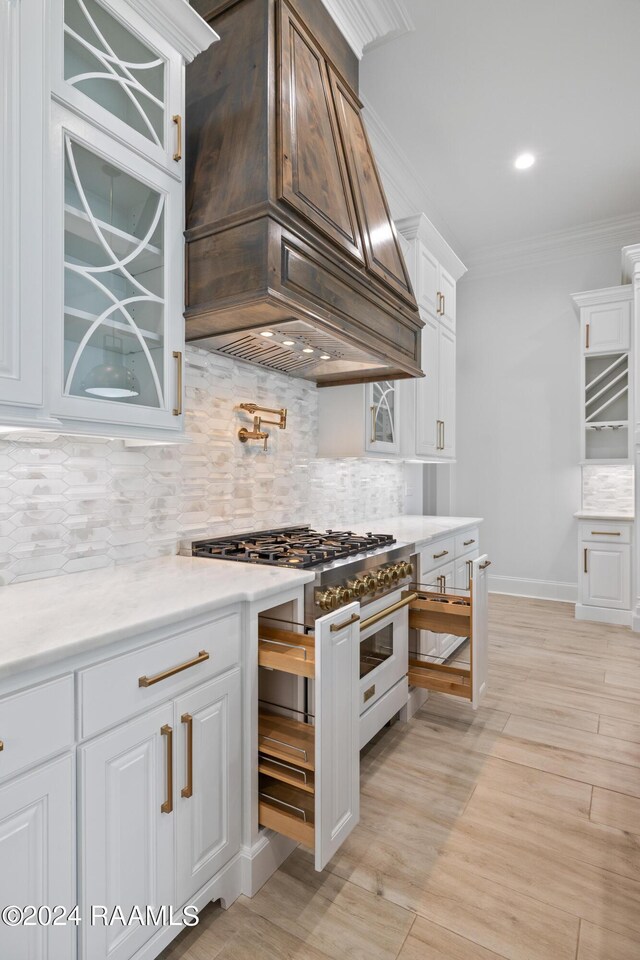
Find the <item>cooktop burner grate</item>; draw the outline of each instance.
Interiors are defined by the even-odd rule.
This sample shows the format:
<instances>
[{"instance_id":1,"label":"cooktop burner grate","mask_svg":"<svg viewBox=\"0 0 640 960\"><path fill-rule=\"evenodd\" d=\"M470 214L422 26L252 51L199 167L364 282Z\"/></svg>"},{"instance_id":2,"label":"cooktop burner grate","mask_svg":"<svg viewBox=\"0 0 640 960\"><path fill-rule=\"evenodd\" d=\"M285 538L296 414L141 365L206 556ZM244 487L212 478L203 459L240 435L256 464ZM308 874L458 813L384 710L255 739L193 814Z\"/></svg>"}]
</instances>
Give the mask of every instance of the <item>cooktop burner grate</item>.
<instances>
[{"instance_id":1,"label":"cooktop burner grate","mask_svg":"<svg viewBox=\"0 0 640 960\"><path fill-rule=\"evenodd\" d=\"M368 533L364 535L346 531L329 530L323 533L313 530L309 527L296 527L273 531L264 531L231 537L193 542L192 551L194 556L289 567L306 568L334 561L396 543L391 535Z\"/></svg>"}]
</instances>

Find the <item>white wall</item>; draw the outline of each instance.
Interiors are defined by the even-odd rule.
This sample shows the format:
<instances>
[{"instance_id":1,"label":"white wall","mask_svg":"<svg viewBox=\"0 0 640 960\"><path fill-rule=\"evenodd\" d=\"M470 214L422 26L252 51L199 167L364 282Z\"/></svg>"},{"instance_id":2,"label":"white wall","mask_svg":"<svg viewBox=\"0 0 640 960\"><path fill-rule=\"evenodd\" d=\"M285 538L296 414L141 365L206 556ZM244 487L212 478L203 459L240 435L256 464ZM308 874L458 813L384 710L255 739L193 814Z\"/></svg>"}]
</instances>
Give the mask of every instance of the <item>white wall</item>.
<instances>
[{"instance_id":1,"label":"white wall","mask_svg":"<svg viewBox=\"0 0 640 960\"><path fill-rule=\"evenodd\" d=\"M483 545L493 561L492 589L528 595L571 600L576 598L577 568L577 527L572 515L581 505L579 457L579 352L578 321L569 297L571 293L620 283L620 247L608 251L568 258L490 277L466 277L458 287L458 460L455 472L455 507L457 514L484 516Z\"/></svg>"}]
</instances>

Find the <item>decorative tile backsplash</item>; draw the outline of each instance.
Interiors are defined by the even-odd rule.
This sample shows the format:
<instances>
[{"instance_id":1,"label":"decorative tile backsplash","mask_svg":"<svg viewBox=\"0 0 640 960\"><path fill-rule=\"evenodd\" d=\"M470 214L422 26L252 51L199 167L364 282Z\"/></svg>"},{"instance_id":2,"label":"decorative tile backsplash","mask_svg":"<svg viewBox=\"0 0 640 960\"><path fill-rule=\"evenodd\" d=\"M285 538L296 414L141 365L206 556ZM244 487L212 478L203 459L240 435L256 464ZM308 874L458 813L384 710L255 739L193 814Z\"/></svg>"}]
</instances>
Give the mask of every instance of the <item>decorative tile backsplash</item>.
<instances>
[{"instance_id":1,"label":"decorative tile backsplash","mask_svg":"<svg viewBox=\"0 0 640 960\"><path fill-rule=\"evenodd\" d=\"M600 510L614 512L634 514L634 467L630 465L593 465L583 467L583 509L596 511Z\"/></svg>"},{"instance_id":2,"label":"decorative tile backsplash","mask_svg":"<svg viewBox=\"0 0 640 960\"><path fill-rule=\"evenodd\" d=\"M404 468L400 463L359 460L325 460L316 458L317 392L315 385L190 347L186 354L186 425L191 444L126 449L122 441L61 437L40 442L0 441L0 584L61 574L176 553L182 539L306 522L316 525L336 527L404 512ZM289 417L286 432L270 426L269 450L265 454L260 443L239 444L237 433L242 424L251 427L251 417L237 410L239 402L254 402L271 408L288 407Z\"/></svg>"}]
</instances>

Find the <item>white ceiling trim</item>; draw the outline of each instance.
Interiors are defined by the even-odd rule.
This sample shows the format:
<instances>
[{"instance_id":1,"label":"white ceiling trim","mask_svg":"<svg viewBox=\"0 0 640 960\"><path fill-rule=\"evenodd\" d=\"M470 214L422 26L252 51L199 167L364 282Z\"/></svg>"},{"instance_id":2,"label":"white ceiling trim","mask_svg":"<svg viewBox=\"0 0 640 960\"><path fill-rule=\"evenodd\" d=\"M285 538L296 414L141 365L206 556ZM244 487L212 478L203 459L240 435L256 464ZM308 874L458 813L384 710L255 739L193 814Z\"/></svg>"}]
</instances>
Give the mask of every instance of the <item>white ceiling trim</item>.
<instances>
[{"instance_id":1,"label":"white ceiling trim","mask_svg":"<svg viewBox=\"0 0 640 960\"><path fill-rule=\"evenodd\" d=\"M366 50L415 29L407 11L404 0L323 0L323 3L360 60Z\"/></svg>"},{"instance_id":2,"label":"white ceiling trim","mask_svg":"<svg viewBox=\"0 0 640 960\"><path fill-rule=\"evenodd\" d=\"M468 267L468 279L476 279L516 271L530 266L547 264L570 258L622 247L640 240L640 210L624 216L588 223L576 228L479 249L468 254L465 259Z\"/></svg>"},{"instance_id":3,"label":"white ceiling trim","mask_svg":"<svg viewBox=\"0 0 640 960\"><path fill-rule=\"evenodd\" d=\"M209 25L185 0L129 0L129 5L139 12L166 39L181 53L187 62L191 62L197 55L205 50L214 42L220 39L218 35Z\"/></svg>"}]
</instances>

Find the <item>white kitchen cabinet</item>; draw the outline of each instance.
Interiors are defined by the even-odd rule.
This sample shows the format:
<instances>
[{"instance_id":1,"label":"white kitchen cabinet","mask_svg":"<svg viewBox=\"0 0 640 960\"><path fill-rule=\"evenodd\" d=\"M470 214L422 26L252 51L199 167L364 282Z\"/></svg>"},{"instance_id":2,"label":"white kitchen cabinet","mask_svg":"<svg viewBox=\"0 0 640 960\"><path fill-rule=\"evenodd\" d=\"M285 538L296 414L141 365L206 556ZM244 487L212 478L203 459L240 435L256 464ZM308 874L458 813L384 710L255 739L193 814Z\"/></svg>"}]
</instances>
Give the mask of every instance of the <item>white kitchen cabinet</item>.
<instances>
[{"instance_id":1,"label":"white kitchen cabinet","mask_svg":"<svg viewBox=\"0 0 640 960\"><path fill-rule=\"evenodd\" d=\"M183 141L184 65L217 37L185 0L51 0L22 0L1 6L12 56L2 60L10 95L4 100L5 128L13 132L0 154L9 216L1 228L3 249L18 236L21 242L2 259L3 274L0 335L0 427L18 425L137 438L176 439L182 432L184 327L183 320ZM6 404L33 405L31 415L22 405L10 416Z\"/></svg>"},{"instance_id":2,"label":"white kitchen cabinet","mask_svg":"<svg viewBox=\"0 0 640 960\"><path fill-rule=\"evenodd\" d=\"M353 602L315 621L315 635L308 637L294 630L285 630L264 618L259 627L258 664L269 672L260 679L271 686L261 688L260 696L273 705L273 683L278 673L305 678L314 683L312 692L314 723L301 721L297 702L288 703L281 698L278 711L260 710L258 731L259 821L261 825L296 841L315 852L315 870L322 871L359 821L359 708L360 606Z\"/></svg>"},{"instance_id":3,"label":"white kitchen cabinet","mask_svg":"<svg viewBox=\"0 0 640 960\"><path fill-rule=\"evenodd\" d=\"M44 32L39 26L44 16L44 0L22 0L11 2L4 1L0 6L0 84L3 94L0 98L0 127L3 133L0 148L0 270L0 423L42 416L43 394L42 365L43 349L43 177L45 123L44 98Z\"/></svg>"},{"instance_id":4,"label":"white kitchen cabinet","mask_svg":"<svg viewBox=\"0 0 640 960\"><path fill-rule=\"evenodd\" d=\"M429 462L452 462L456 455L456 286L466 268L424 215L399 221L397 225L400 233L409 243L407 262L425 326L422 332L422 367L426 377L415 381L403 381L398 384L401 458Z\"/></svg>"},{"instance_id":5,"label":"white kitchen cabinet","mask_svg":"<svg viewBox=\"0 0 640 960\"><path fill-rule=\"evenodd\" d=\"M318 456L335 458L348 457L360 458L365 457L396 458L400 455L399 381L381 381L374 383L348 385L325 388L318 392L319 413L318 428Z\"/></svg>"},{"instance_id":6,"label":"white kitchen cabinet","mask_svg":"<svg viewBox=\"0 0 640 960\"><path fill-rule=\"evenodd\" d=\"M632 462L630 419L633 402L634 362L631 348L632 284L621 286L577 294L572 297L580 319L581 353L582 358L580 407L581 413L581 459L583 463Z\"/></svg>"},{"instance_id":7,"label":"white kitchen cabinet","mask_svg":"<svg viewBox=\"0 0 640 960\"><path fill-rule=\"evenodd\" d=\"M0 905L64 907L67 912L75 907L75 828L73 759L69 753L52 762L38 767L30 772L9 780L0 785L0 864ZM43 914L44 924L38 924L35 917L32 925L11 927L0 922L0 956L12 960L72 960L75 956L76 927L71 923L64 925L46 925L47 916Z\"/></svg>"},{"instance_id":8,"label":"white kitchen cabinet","mask_svg":"<svg viewBox=\"0 0 640 960\"><path fill-rule=\"evenodd\" d=\"M579 547L579 599L576 609L576 618L615 623L630 623L631 613L631 577L632 521L622 522L613 522L606 518L593 518L580 522Z\"/></svg>"},{"instance_id":9,"label":"white kitchen cabinet","mask_svg":"<svg viewBox=\"0 0 640 960\"><path fill-rule=\"evenodd\" d=\"M174 727L178 734L177 760L178 782L176 790L177 903L189 903L194 894L222 868L240 848L241 832L241 730L242 726L240 670L236 669L220 678L200 686L175 702Z\"/></svg>"},{"instance_id":10,"label":"white kitchen cabinet","mask_svg":"<svg viewBox=\"0 0 640 960\"><path fill-rule=\"evenodd\" d=\"M157 908L175 903L174 802L174 711L171 704L166 704L97 738L79 749L80 777L80 826L82 841L80 852L80 904L83 917L89 916L91 904L104 905L110 913L118 905L126 915L137 905ZM116 924L110 925L83 923L81 929L81 957L85 960L128 960L156 932L153 926Z\"/></svg>"}]
</instances>

